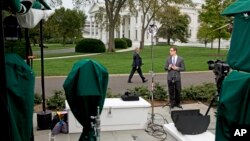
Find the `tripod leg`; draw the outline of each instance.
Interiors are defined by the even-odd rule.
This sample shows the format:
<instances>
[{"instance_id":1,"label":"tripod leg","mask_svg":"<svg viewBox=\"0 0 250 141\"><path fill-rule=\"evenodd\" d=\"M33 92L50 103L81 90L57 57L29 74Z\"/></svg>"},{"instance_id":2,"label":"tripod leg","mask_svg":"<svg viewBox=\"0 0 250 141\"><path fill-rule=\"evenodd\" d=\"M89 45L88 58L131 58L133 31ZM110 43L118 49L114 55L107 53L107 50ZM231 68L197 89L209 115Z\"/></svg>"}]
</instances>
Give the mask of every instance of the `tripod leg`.
<instances>
[{"instance_id":1,"label":"tripod leg","mask_svg":"<svg viewBox=\"0 0 250 141\"><path fill-rule=\"evenodd\" d=\"M214 103L215 100L218 95L217 93L216 95L214 95L213 99L212 99L208 108L205 115L208 115L208 111L209 112L211 108L213 103Z\"/></svg>"}]
</instances>

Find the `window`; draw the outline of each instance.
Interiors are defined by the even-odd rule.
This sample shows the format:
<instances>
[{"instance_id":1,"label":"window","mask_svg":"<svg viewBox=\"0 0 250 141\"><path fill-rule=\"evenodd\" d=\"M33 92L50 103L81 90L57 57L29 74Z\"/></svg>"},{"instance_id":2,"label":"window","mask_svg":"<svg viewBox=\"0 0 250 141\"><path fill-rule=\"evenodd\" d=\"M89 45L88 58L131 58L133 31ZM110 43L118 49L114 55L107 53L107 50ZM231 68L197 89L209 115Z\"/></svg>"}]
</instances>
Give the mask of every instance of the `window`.
<instances>
[{"instance_id":1,"label":"window","mask_svg":"<svg viewBox=\"0 0 250 141\"><path fill-rule=\"evenodd\" d=\"M136 34L135 38L136 42L138 38L137 37L137 29L135 32L136 32L135 36Z\"/></svg>"}]
</instances>

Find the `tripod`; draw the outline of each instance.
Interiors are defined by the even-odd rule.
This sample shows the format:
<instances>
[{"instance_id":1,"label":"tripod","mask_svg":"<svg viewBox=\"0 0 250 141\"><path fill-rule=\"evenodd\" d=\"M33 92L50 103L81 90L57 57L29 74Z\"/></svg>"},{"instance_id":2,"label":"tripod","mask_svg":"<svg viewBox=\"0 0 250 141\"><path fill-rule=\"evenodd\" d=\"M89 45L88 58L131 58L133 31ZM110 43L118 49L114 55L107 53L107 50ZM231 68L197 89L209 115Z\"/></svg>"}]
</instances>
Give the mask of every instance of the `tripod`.
<instances>
[{"instance_id":1,"label":"tripod","mask_svg":"<svg viewBox=\"0 0 250 141\"><path fill-rule=\"evenodd\" d=\"M208 113L210 110L217 97L221 94L220 93L222 82L224 79L226 75L222 75L220 76L216 75L215 81L216 79L217 92L213 97L213 99L212 99L208 108L205 115L208 115Z\"/></svg>"}]
</instances>

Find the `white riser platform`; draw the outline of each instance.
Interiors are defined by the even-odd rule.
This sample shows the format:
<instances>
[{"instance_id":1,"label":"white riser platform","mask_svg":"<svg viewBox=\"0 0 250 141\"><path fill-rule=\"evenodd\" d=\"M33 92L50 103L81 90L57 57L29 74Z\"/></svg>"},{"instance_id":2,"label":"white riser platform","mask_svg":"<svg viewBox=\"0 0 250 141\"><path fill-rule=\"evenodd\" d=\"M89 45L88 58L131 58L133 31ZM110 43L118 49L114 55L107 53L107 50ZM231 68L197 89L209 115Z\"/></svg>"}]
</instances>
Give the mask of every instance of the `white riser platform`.
<instances>
[{"instance_id":1,"label":"white riser platform","mask_svg":"<svg viewBox=\"0 0 250 141\"><path fill-rule=\"evenodd\" d=\"M184 135L177 130L174 124L175 123L171 123L167 124L164 124L163 126L167 133L167 136L168 140L175 141L215 141L215 135L212 133L208 131L205 132L200 134L192 135Z\"/></svg>"},{"instance_id":2,"label":"white riser platform","mask_svg":"<svg viewBox=\"0 0 250 141\"><path fill-rule=\"evenodd\" d=\"M109 131L122 130L141 129L145 129L145 126L147 122L148 113L150 108L151 104L147 102L147 101L140 97L139 101L124 101L119 98L106 98L104 104L103 109L101 115L101 131ZM67 102L66 103L66 107L68 114L69 133L81 133L82 131L82 127L78 121L75 118L71 111Z\"/></svg>"}]
</instances>

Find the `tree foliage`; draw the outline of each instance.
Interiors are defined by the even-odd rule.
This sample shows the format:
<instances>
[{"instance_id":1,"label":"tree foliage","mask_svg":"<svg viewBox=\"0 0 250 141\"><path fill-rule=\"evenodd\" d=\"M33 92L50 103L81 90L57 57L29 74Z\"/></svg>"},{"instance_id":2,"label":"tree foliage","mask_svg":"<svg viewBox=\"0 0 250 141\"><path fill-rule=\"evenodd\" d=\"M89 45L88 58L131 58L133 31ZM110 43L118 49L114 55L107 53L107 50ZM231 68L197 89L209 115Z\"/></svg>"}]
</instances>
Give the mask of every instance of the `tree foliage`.
<instances>
[{"instance_id":1,"label":"tree foliage","mask_svg":"<svg viewBox=\"0 0 250 141\"><path fill-rule=\"evenodd\" d=\"M51 39L52 38L57 39L61 39L61 41L64 45L66 42L66 40L74 40L74 38L81 38L82 36L83 26L84 28L86 18L85 14L81 11L75 10L73 10L62 8L55 10L55 14L50 17L48 21L46 21L43 28L44 32L43 32L45 40ZM37 28L32 29L31 34L32 35L36 36L39 35L39 26L35 27ZM36 37L31 36L32 39L36 39Z\"/></svg>"},{"instance_id":2,"label":"tree foliage","mask_svg":"<svg viewBox=\"0 0 250 141\"><path fill-rule=\"evenodd\" d=\"M139 0L139 3L133 5L138 8L142 11L142 20L141 33L141 37L140 48L143 48L144 44L145 32L147 29L149 25L152 21L153 20L158 21L156 17L156 20L155 17L166 5L173 4L179 4L193 6L192 0Z\"/></svg>"},{"instance_id":3,"label":"tree foliage","mask_svg":"<svg viewBox=\"0 0 250 141\"><path fill-rule=\"evenodd\" d=\"M209 33L212 31L208 24L204 23L200 23L202 24L200 25L198 30L197 37L200 42L205 44L205 47L207 47L207 43L211 42L212 40L212 33Z\"/></svg>"},{"instance_id":4,"label":"tree foliage","mask_svg":"<svg viewBox=\"0 0 250 141\"><path fill-rule=\"evenodd\" d=\"M211 34L208 36L213 37L213 39L229 39L230 35L227 31L227 29L222 27L226 27L225 25L229 23L230 21L231 20L227 17L225 17L221 16L222 11L230 4L236 0L206 0L204 5L202 5L202 9L200 13L199 17L201 21L201 25L203 25L199 27L203 29L199 29L203 32L208 32L206 33L201 33L204 34ZM199 36L200 40L202 39L203 41L205 38L205 36ZM204 30L206 28L209 30ZM205 25L206 27L204 27Z\"/></svg>"},{"instance_id":5,"label":"tree foliage","mask_svg":"<svg viewBox=\"0 0 250 141\"><path fill-rule=\"evenodd\" d=\"M166 5L157 15L157 19L158 17L160 24L161 22L161 26L158 31L158 36L163 38L167 39L167 43L170 44L171 39L174 41L178 40L181 42L187 42L188 32L188 28L189 20L187 15L181 14L178 8L172 6Z\"/></svg>"},{"instance_id":6,"label":"tree foliage","mask_svg":"<svg viewBox=\"0 0 250 141\"><path fill-rule=\"evenodd\" d=\"M62 5L62 0L50 0L48 4L49 4L49 6L54 8L59 7L63 6Z\"/></svg>"}]
</instances>

